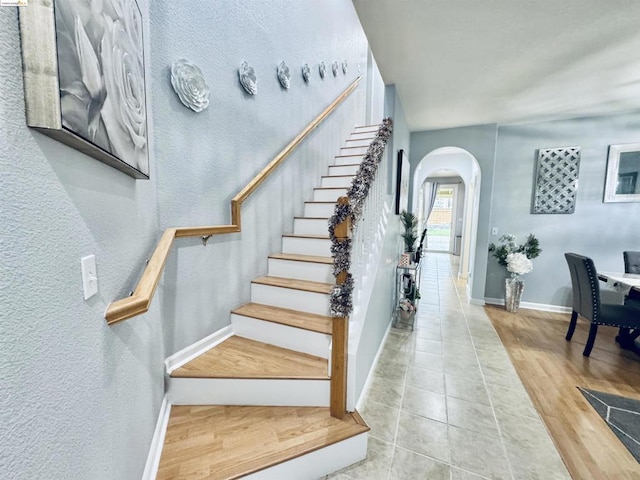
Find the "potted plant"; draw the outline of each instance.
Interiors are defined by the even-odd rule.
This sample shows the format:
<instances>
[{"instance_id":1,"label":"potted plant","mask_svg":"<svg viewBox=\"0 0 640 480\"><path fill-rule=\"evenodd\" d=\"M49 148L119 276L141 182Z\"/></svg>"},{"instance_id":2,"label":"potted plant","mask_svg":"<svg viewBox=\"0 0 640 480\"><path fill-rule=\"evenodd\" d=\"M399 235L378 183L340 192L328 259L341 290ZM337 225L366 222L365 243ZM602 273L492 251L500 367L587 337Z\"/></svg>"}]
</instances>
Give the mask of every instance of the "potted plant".
<instances>
[{"instance_id":1,"label":"potted plant","mask_svg":"<svg viewBox=\"0 0 640 480\"><path fill-rule=\"evenodd\" d=\"M404 210L400 213L400 218L405 230L401 236L403 237L405 245L405 252L413 254L415 251L415 244L418 238L417 233L417 217L413 214ZM414 255L412 255L413 260Z\"/></svg>"},{"instance_id":2,"label":"potted plant","mask_svg":"<svg viewBox=\"0 0 640 480\"><path fill-rule=\"evenodd\" d=\"M519 276L531 272L533 265L531 259L538 257L542 251L539 246L539 241L533 234L529 234L524 244L517 245L515 235L507 234L499 238L501 244L497 245L492 242L489 246L489 250L498 261L499 264L505 266L511 275L505 279L505 306L508 312L516 312L519 306L524 287L524 283Z\"/></svg>"}]
</instances>

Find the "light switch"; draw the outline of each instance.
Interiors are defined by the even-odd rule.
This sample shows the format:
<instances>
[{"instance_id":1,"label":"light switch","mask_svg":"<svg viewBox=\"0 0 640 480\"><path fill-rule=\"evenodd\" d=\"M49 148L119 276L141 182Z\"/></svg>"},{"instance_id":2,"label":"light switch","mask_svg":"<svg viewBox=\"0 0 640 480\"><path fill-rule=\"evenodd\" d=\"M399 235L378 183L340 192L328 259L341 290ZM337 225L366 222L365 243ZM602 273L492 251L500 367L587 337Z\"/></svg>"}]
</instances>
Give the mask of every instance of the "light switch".
<instances>
[{"instance_id":1,"label":"light switch","mask_svg":"<svg viewBox=\"0 0 640 480\"><path fill-rule=\"evenodd\" d=\"M82 278L84 297L85 301L98 292L98 283L95 258L95 255L90 255L82 258L81 257Z\"/></svg>"}]
</instances>

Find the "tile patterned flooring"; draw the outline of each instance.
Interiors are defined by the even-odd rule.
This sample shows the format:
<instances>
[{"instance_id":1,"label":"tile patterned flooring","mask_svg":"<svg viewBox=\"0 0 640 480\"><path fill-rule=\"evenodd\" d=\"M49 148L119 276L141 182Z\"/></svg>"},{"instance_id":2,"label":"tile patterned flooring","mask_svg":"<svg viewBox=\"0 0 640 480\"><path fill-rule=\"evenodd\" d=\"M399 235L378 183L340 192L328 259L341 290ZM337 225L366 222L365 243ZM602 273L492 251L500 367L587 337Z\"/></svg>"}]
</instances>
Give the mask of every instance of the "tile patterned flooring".
<instances>
[{"instance_id":1,"label":"tile patterned flooring","mask_svg":"<svg viewBox=\"0 0 640 480\"><path fill-rule=\"evenodd\" d=\"M361 412L370 427L368 459L326 477L332 480L377 480L432 479L436 480L519 479L559 480L571 478L519 379L500 340L482 307L467 304L464 281L456 280L458 258L447 254L427 253L423 259L420 302L414 332L392 328L375 369Z\"/></svg>"}]
</instances>

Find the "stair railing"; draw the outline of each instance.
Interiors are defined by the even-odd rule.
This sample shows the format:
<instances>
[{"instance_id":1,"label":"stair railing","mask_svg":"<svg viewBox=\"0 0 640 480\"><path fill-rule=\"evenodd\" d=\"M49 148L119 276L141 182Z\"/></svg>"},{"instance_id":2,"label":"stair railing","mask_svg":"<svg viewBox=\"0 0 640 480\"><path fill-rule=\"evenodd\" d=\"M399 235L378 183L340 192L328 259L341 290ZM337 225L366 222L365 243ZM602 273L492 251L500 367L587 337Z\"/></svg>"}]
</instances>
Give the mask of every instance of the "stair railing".
<instances>
[{"instance_id":1,"label":"stair railing","mask_svg":"<svg viewBox=\"0 0 640 480\"><path fill-rule=\"evenodd\" d=\"M353 291L362 291L360 287L370 265L371 249L380 245L381 233L378 229L379 219L383 212L386 174L386 161L379 170L386 143L392 132L392 120L386 118L370 145L346 195L338 199L333 216L329 219L329 234L332 242L331 249L334 262L333 273L336 279L330 300L330 309L333 320L332 332L330 410L332 416L343 419L347 412L347 369L349 326L349 317L353 310L354 304Z\"/></svg>"},{"instance_id":2,"label":"stair railing","mask_svg":"<svg viewBox=\"0 0 640 480\"><path fill-rule=\"evenodd\" d=\"M109 325L125 320L144 313L148 310L172 246L175 239L179 237L208 237L215 235L241 232L241 208L243 203L286 159L302 142L305 138L327 118L358 86L361 80L360 75L328 106L277 155L272 159L270 163L249 182L231 201L231 224L225 225L169 228L165 230L145 268L136 287L130 296L114 301L106 308L105 317Z\"/></svg>"}]
</instances>

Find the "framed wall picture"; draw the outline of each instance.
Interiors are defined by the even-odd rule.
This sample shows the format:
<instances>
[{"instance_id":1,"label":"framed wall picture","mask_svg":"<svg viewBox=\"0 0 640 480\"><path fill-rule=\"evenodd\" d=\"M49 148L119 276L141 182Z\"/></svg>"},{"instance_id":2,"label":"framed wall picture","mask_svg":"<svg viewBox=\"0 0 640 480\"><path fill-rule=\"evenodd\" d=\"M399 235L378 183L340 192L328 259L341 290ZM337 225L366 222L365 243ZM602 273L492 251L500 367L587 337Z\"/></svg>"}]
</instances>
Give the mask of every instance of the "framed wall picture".
<instances>
[{"instance_id":1,"label":"framed wall picture","mask_svg":"<svg viewBox=\"0 0 640 480\"><path fill-rule=\"evenodd\" d=\"M101 2L88 2L84 0L32 0L28 7L19 9L27 125L136 178L148 178L149 173L147 117L141 13L135 0L105 0Z\"/></svg>"},{"instance_id":2,"label":"framed wall picture","mask_svg":"<svg viewBox=\"0 0 640 480\"><path fill-rule=\"evenodd\" d=\"M535 183L531 214L574 214L578 181L581 147L577 147L563 147L539 149L538 153Z\"/></svg>"},{"instance_id":3,"label":"framed wall picture","mask_svg":"<svg viewBox=\"0 0 640 480\"><path fill-rule=\"evenodd\" d=\"M408 210L409 189L410 167L409 161L406 154L403 149L399 149L397 156L397 167L395 213L398 214L404 210Z\"/></svg>"},{"instance_id":4,"label":"framed wall picture","mask_svg":"<svg viewBox=\"0 0 640 480\"><path fill-rule=\"evenodd\" d=\"M628 144L610 145L609 149L605 182L604 198L604 202L640 202L640 185L637 181L638 174L640 171L640 143Z\"/></svg>"}]
</instances>

